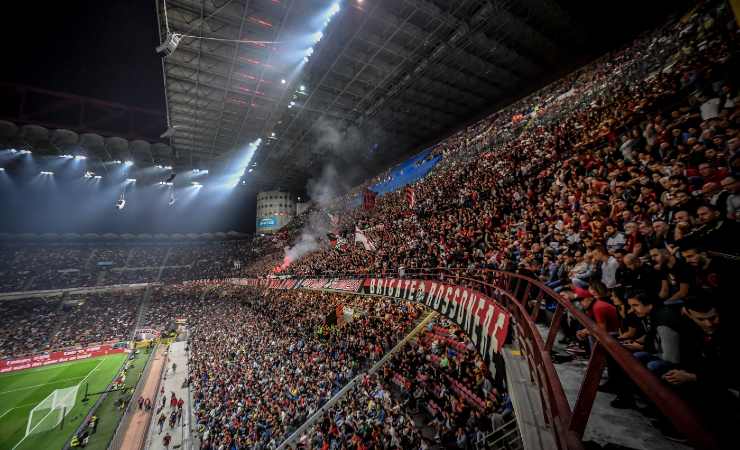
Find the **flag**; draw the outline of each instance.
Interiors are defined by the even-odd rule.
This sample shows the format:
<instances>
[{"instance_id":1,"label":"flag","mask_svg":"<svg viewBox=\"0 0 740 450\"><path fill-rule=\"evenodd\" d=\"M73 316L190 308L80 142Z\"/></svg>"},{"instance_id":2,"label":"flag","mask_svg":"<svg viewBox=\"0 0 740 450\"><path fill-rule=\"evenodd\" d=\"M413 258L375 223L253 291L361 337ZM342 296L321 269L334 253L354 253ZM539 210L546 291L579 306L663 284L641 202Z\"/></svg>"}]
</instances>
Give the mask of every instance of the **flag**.
<instances>
[{"instance_id":1,"label":"flag","mask_svg":"<svg viewBox=\"0 0 740 450\"><path fill-rule=\"evenodd\" d=\"M337 227L339 223L339 217L330 213L327 213L328 216L333 227Z\"/></svg>"},{"instance_id":2,"label":"flag","mask_svg":"<svg viewBox=\"0 0 740 450\"><path fill-rule=\"evenodd\" d=\"M413 209L415 205L415 192L413 188L409 186L407 186L405 190L405 195L407 203L408 203L409 209Z\"/></svg>"},{"instance_id":3,"label":"flag","mask_svg":"<svg viewBox=\"0 0 740 450\"><path fill-rule=\"evenodd\" d=\"M375 201L376 199L377 193L367 188L363 193L363 209L368 210L373 209L375 205Z\"/></svg>"},{"instance_id":4,"label":"flag","mask_svg":"<svg viewBox=\"0 0 740 450\"><path fill-rule=\"evenodd\" d=\"M370 251L376 251L376 247L374 243L365 235L363 231L356 227L355 232L355 243L359 242L362 243L365 250Z\"/></svg>"}]
</instances>

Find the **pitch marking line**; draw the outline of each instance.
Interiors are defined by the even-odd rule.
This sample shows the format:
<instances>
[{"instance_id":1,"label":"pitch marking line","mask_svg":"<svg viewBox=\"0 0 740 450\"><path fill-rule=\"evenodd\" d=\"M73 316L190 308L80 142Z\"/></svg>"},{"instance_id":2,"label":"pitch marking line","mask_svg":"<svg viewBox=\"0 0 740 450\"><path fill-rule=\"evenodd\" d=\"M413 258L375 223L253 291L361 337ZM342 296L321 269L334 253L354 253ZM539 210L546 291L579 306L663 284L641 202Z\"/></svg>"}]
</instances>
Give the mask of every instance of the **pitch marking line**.
<instances>
[{"instance_id":1,"label":"pitch marking line","mask_svg":"<svg viewBox=\"0 0 740 450\"><path fill-rule=\"evenodd\" d=\"M20 408L37 404L38 403L26 403L28 404L19 405L11 408L0 414L0 419L6 415L8 413L14 409Z\"/></svg>"},{"instance_id":2,"label":"pitch marking line","mask_svg":"<svg viewBox=\"0 0 740 450\"><path fill-rule=\"evenodd\" d=\"M4 394L16 392L29 389L60 383L68 381L78 380L84 377L73 377L71 378L63 379L46 383L29 386L18 388L0 392L0 395L4 395Z\"/></svg>"}]
</instances>

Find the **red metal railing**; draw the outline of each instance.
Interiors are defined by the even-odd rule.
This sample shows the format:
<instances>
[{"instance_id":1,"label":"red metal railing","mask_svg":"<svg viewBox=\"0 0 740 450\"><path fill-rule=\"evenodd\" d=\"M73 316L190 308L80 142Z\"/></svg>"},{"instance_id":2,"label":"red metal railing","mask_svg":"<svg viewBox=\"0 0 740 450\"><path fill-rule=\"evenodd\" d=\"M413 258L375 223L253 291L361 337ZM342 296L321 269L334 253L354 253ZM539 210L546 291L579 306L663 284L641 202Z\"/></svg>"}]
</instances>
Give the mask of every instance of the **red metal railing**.
<instances>
[{"instance_id":1,"label":"red metal railing","mask_svg":"<svg viewBox=\"0 0 740 450\"><path fill-rule=\"evenodd\" d=\"M683 399L650 372L613 338L595 325L589 317L567 300L539 281L519 274L494 270L476 269L421 268L406 270L402 277L434 279L478 289L496 300L506 307L515 319L516 338L528 363L531 381L539 387L545 419L552 427L557 445L559 450L579 450L583 448L582 439L595 399L600 379L608 358L612 358L639 389L687 438L693 447L703 449L719 448L715 436L706 429L701 419ZM593 348L576 403L571 410L550 355L563 316L566 312L581 324L595 340ZM557 305L549 326L547 337L544 341L536 325L542 303L552 301ZM350 272L326 274L322 277L340 278L375 277L400 277L398 272Z\"/></svg>"}]
</instances>

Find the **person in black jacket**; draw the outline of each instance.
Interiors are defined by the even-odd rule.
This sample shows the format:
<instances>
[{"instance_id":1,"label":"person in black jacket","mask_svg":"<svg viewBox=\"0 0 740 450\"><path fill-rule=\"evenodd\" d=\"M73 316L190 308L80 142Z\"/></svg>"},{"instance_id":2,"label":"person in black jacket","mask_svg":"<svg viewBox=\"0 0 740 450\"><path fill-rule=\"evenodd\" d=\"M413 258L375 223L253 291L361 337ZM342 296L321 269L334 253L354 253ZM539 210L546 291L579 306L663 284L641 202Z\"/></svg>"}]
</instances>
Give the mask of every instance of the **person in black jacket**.
<instances>
[{"instance_id":1,"label":"person in black jacket","mask_svg":"<svg viewBox=\"0 0 740 450\"><path fill-rule=\"evenodd\" d=\"M674 387L677 391L699 414L710 428L718 432L722 441L733 437L733 427L740 423L740 402L737 397L740 390L740 352L736 344L729 335L731 329L720 322L720 310L711 299L692 296L687 299L683 307L683 321L681 331L681 361L677 367L664 373L662 379Z\"/></svg>"}]
</instances>

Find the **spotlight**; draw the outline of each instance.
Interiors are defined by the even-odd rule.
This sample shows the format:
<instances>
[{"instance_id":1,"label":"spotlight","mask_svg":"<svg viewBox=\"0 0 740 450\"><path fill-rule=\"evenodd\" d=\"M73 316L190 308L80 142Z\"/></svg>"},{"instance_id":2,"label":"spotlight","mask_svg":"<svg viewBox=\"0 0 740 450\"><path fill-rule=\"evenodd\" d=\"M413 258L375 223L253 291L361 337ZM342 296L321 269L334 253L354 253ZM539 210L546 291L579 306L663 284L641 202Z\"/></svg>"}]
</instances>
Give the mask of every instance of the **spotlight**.
<instances>
[{"instance_id":1,"label":"spotlight","mask_svg":"<svg viewBox=\"0 0 740 450\"><path fill-rule=\"evenodd\" d=\"M134 178L127 178L126 181L128 183L135 183L137 180Z\"/></svg>"},{"instance_id":2,"label":"spotlight","mask_svg":"<svg viewBox=\"0 0 740 450\"><path fill-rule=\"evenodd\" d=\"M301 92L305 92L306 88L305 85L301 85L299 89Z\"/></svg>"},{"instance_id":3,"label":"spotlight","mask_svg":"<svg viewBox=\"0 0 740 450\"><path fill-rule=\"evenodd\" d=\"M8 150L12 153L16 153L19 151L15 149L13 149Z\"/></svg>"},{"instance_id":4,"label":"spotlight","mask_svg":"<svg viewBox=\"0 0 740 450\"><path fill-rule=\"evenodd\" d=\"M87 158L87 156L81 155L78 155L74 156L74 159L79 160L86 160Z\"/></svg>"},{"instance_id":5,"label":"spotlight","mask_svg":"<svg viewBox=\"0 0 740 450\"><path fill-rule=\"evenodd\" d=\"M275 138L276 136L275 132L272 132L271 135L272 138Z\"/></svg>"},{"instance_id":6,"label":"spotlight","mask_svg":"<svg viewBox=\"0 0 740 450\"><path fill-rule=\"evenodd\" d=\"M102 179L102 176L98 175L96 175L92 178L99 180Z\"/></svg>"},{"instance_id":7,"label":"spotlight","mask_svg":"<svg viewBox=\"0 0 740 450\"><path fill-rule=\"evenodd\" d=\"M122 163L127 166L131 166L135 163L134 162L130 160L127 160Z\"/></svg>"},{"instance_id":8,"label":"spotlight","mask_svg":"<svg viewBox=\"0 0 740 450\"><path fill-rule=\"evenodd\" d=\"M286 80L285 79L281 79L281 84L286 84Z\"/></svg>"},{"instance_id":9,"label":"spotlight","mask_svg":"<svg viewBox=\"0 0 740 450\"><path fill-rule=\"evenodd\" d=\"M193 181L191 184L196 187L201 187L202 185L202 184L196 181Z\"/></svg>"},{"instance_id":10,"label":"spotlight","mask_svg":"<svg viewBox=\"0 0 740 450\"><path fill-rule=\"evenodd\" d=\"M156 47L156 52L164 57L168 56L174 52L179 44L180 40L182 39L182 35L172 33L167 35L164 42L160 45Z\"/></svg>"},{"instance_id":11,"label":"spotlight","mask_svg":"<svg viewBox=\"0 0 740 450\"><path fill-rule=\"evenodd\" d=\"M73 158L73 155L67 154L63 154L65 155L60 155L61 158L69 159Z\"/></svg>"},{"instance_id":12,"label":"spotlight","mask_svg":"<svg viewBox=\"0 0 740 450\"><path fill-rule=\"evenodd\" d=\"M120 160L114 160L110 162L113 164L122 164L122 161Z\"/></svg>"},{"instance_id":13,"label":"spotlight","mask_svg":"<svg viewBox=\"0 0 740 450\"><path fill-rule=\"evenodd\" d=\"M172 170L173 167L171 166L164 166L163 168L166 170Z\"/></svg>"},{"instance_id":14,"label":"spotlight","mask_svg":"<svg viewBox=\"0 0 740 450\"><path fill-rule=\"evenodd\" d=\"M40 174L43 175L52 175L55 173L51 171L41 171Z\"/></svg>"},{"instance_id":15,"label":"spotlight","mask_svg":"<svg viewBox=\"0 0 740 450\"><path fill-rule=\"evenodd\" d=\"M28 154L32 154L33 153L29 150L22 150L18 151L19 154L24 155Z\"/></svg>"}]
</instances>

